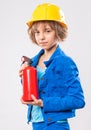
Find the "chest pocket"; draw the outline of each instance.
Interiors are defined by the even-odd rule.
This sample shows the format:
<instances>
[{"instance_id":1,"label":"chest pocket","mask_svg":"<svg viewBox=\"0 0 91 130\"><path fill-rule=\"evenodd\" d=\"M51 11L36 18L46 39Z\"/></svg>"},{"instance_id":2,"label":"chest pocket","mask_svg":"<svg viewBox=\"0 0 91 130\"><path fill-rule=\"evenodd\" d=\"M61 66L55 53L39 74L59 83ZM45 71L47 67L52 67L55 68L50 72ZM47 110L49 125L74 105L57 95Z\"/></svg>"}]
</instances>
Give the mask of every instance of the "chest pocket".
<instances>
[{"instance_id":1,"label":"chest pocket","mask_svg":"<svg viewBox=\"0 0 91 130\"><path fill-rule=\"evenodd\" d=\"M64 96L67 90L66 91L65 80L61 70L56 70L54 69L56 68L52 69L48 77L47 78L47 82L48 92L50 96Z\"/></svg>"}]
</instances>

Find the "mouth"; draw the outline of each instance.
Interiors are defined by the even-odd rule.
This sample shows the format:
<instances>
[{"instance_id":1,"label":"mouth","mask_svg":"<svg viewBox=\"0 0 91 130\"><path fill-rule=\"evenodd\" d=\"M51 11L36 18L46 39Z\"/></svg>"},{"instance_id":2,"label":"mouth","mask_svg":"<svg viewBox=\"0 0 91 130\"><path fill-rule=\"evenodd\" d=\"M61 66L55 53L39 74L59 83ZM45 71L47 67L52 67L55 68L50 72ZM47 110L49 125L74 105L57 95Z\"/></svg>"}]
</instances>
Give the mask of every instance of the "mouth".
<instances>
[{"instance_id":1,"label":"mouth","mask_svg":"<svg viewBox=\"0 0 91 130\"><path fill-rule=\"evenodd\" d=\"M47 42L41 42L38 44L42 45L42 46L47 44Z\"/></svg>"}]
</instances>

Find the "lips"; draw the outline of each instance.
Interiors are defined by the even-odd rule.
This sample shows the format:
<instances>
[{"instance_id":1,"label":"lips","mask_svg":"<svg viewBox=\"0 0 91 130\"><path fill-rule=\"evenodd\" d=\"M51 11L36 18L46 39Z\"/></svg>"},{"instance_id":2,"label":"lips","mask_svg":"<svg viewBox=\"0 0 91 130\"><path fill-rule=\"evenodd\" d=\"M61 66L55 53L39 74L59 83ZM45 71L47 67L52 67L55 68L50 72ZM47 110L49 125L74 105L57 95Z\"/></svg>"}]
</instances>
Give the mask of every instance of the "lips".
<instances>
[{"instance_id":1,"label":"lips","mask_svg":"<svg viewBox=\"0 0 91 130\"><path fill-rule=\"evenodd\" d=\"M46 44L48 42L40 42L40 44Z\"/></svg>"},{"instance_id":2,"label":"lips","mask_svg":"<svg viewBox=\"0 0 91 130\"><path fill-rule=\"evenodd\" d=\"M42 45L46 45L48 43L46 42L41 42L38 44Z\"/></svg>"}]
</instances>

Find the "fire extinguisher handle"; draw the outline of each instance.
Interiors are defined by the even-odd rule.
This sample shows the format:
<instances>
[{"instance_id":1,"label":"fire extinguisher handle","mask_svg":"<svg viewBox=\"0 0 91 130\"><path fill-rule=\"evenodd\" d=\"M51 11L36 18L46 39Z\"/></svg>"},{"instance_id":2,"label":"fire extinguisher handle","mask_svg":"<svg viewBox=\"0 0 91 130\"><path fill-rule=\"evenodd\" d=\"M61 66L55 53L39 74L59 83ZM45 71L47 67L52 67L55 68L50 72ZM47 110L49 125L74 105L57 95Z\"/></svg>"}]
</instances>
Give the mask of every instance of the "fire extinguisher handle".
<instances>
[{"instance_id":1,"label":"fire extinguisher handle","mask_svg":"<svg viewBox=\"0 0 91 130\"><path fill-rule=\"evenodd\" d=\"M31 59L26 56L22 56L21 59L23 65L26 61L28 65L31 66L32 62L32 59Z\"/></svg>"}]
</instances>

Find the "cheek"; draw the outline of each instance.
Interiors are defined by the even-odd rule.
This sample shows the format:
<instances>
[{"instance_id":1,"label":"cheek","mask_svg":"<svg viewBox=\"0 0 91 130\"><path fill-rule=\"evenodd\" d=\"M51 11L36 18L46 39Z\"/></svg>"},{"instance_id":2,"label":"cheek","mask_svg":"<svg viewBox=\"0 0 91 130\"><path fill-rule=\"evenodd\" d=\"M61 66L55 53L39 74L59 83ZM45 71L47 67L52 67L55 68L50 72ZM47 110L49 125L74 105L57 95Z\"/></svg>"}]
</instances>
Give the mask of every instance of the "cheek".
<instances>
[{"instance_id":1,"label":"cheek","mask_svg":"<svg viewBox=\"0 0 91 130\"><path fill-rule=\"evenodd\" d=\"M35 35L35 40L38 41L38 36Z\"/></svg>"},{"instance_id":2,"label":"cheek","mask_svg":"<svg viewBox=\"0 0 91 130\"><path fill-rule=\"evenodd\" d=\"M50 37L50 42L52 42L56 41L56 37L54 36L52 37Z\"/></svg>"},{"instance_id":3,"label":"cheek","mask_svg":"<svg viewBox=\"0 0 91 130\"><path fill-rule=\"evenodd\" d=\"M54 40L52 41L56 40L56 36L54 32L53 34L49 36L51 40Z\"/></svg>"}]
</instances>

